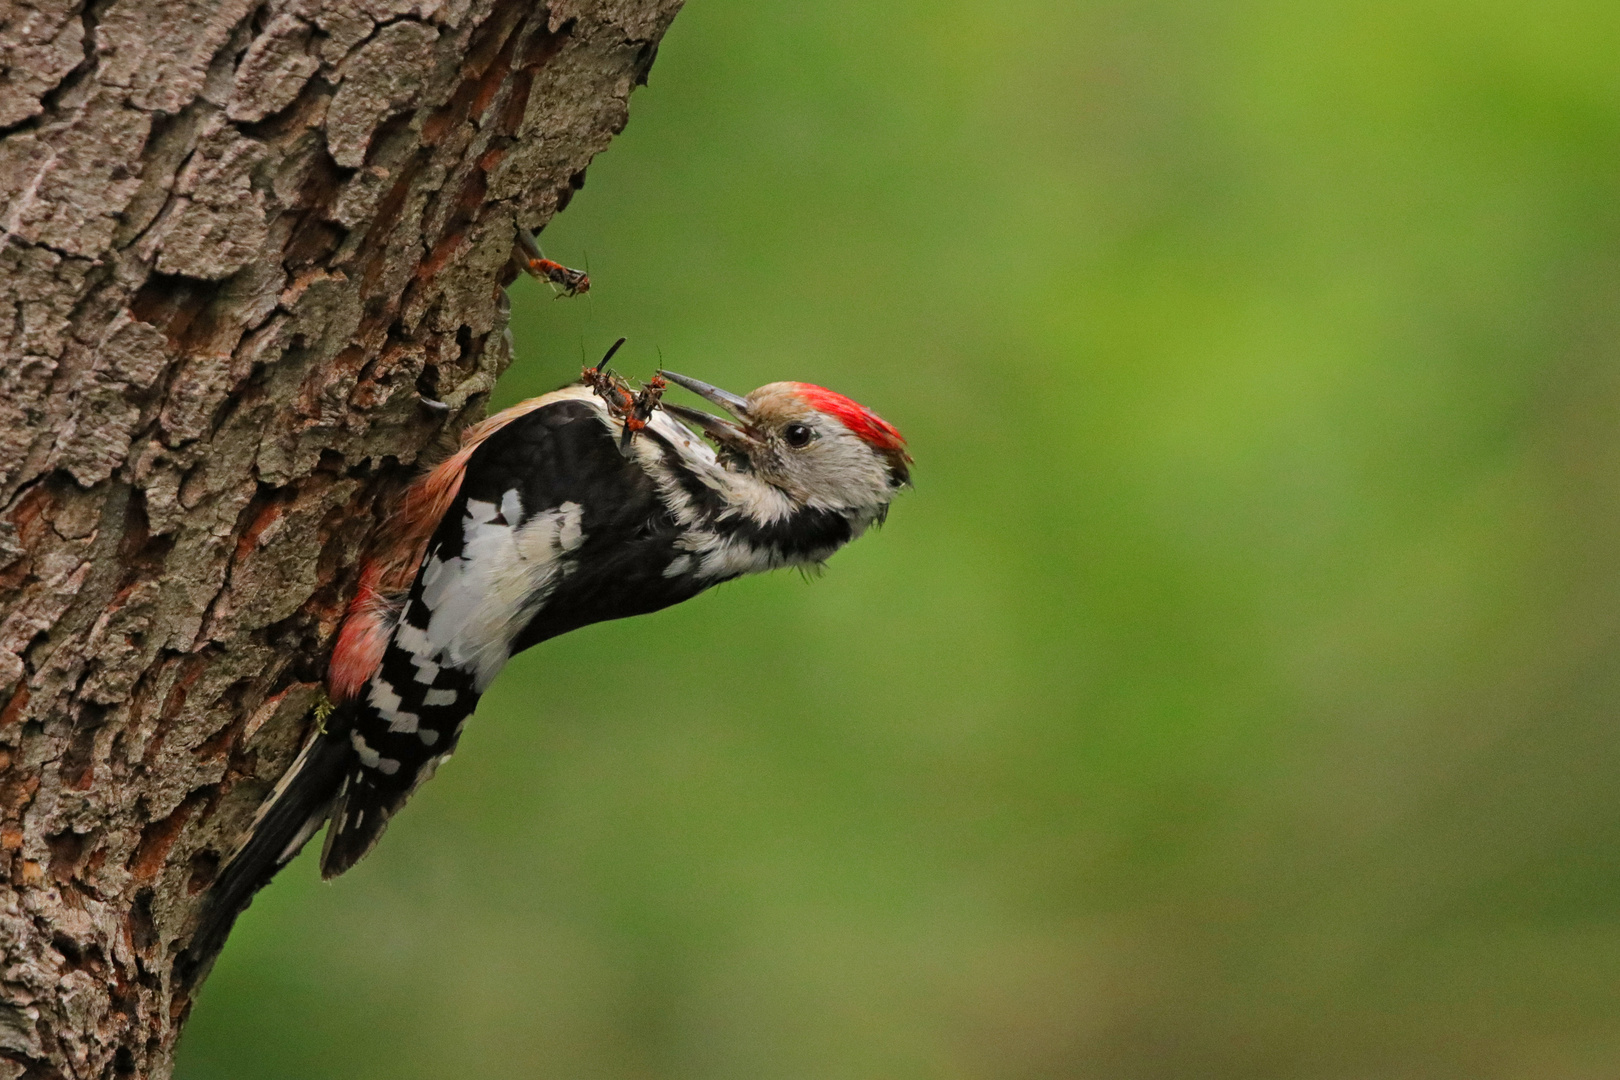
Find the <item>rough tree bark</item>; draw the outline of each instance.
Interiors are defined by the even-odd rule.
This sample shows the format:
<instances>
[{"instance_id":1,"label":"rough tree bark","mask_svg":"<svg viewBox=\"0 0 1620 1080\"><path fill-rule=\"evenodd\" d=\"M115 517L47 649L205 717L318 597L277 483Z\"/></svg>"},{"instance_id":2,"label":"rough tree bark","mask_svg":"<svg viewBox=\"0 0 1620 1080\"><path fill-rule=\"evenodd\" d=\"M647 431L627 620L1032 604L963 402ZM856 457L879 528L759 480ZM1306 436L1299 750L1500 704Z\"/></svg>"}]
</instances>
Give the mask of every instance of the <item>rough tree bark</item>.
<instances>
[{"instance_id":1,"label":"rough tree bark","mask_svg":"<svg viewBox=\"0 0 1620 1080\"><path fill-rule=\"evenodd\" d=\"M0 0L0 867L0 1078L168 1076L174 1043L191 1005L170 971L220 857L300 744L328 649L379 508L426 452L474 418L510 354L502 304L515 228L542 226L582 182L585 165L625 123L630 88L644 78L680 0L272 0ZM450 404L448 418L422 407L423 393Z\"/></svg>"}]
</instances>

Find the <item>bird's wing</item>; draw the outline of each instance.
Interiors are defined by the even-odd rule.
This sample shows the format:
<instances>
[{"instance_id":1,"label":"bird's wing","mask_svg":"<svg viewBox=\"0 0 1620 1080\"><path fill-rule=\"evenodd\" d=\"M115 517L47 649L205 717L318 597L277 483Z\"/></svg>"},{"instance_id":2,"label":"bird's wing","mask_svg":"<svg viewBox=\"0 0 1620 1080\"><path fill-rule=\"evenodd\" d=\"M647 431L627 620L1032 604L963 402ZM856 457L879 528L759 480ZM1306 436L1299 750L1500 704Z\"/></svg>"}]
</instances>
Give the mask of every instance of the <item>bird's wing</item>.
<instances>
[{"instance_id":1,"label":"bird's wing","mask_svg":"<svg viewBox=\"0 0 1620 1080\"><path fill-rule=\"evenodd\" d=\"M514 650L514 642L573 567L573 556L583 542L584 501L593 475L608 473L622 478L627 465L613 448L612 435L596 402L570 396L522 416L490 436L468 460L465 477L432 536L376 670L359 693L347 735L355 756L334 801L322 856L322 876L336 877L365 855L378 840L388 819L452 752L466 718Z\"/></svg>"}]
</instances>

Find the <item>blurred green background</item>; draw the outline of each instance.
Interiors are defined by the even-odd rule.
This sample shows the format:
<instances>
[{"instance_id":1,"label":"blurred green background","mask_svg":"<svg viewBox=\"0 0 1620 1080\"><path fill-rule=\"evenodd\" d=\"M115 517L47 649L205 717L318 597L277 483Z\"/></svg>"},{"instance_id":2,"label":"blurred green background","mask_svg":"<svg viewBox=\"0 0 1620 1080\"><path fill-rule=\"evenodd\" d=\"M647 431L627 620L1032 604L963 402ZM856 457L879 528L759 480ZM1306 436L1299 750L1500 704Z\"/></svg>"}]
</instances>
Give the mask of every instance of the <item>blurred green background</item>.
<instances>
[{"instance_id":1,"label":"blurred green background","mask_svg":"<svg viewBox=\"0 0 1620 1080\"><path fill-rule=\"evenodd\" d=\"M676 21L627 130L591 168L588 186L542 238L550 255L592 271L590 298L556 302L530 281L514 289L518 362L502 382L499 405L553 388L623 333L622 370L643 376L662 363L738 391L782 377L825 383L875 407L911 438L918 489L811 584L792 574L742 581L653 617L589 628L520 657L487 696L453 763L417 796L375 855L333 886L320 886L308 852L243 917L182 1042L180 1080L279 1078L1320 1078L1613 1078L1620 1075L1620 4L1607 1L792 3L696 0Z\"/></svg>"}]
</instances>

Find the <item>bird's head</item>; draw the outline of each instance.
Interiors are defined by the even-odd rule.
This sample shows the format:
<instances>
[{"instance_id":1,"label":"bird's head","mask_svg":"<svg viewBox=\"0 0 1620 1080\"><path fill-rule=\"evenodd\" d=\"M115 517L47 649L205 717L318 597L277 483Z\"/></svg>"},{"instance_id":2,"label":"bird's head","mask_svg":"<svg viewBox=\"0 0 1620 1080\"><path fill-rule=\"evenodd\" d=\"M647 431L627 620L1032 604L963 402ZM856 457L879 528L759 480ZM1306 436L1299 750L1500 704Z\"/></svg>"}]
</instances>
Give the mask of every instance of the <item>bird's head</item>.
<instances>
[{"instance_id":1,"label":"bird's head","mask_svg":"<svg viewBox=\"0 0 1620 1080\"><path fill-rule=\"evenodd\" d=\"M666 401L661 407L714 440L729 468L747 472L786 493L797 505L846 511L882 511L901 488L910 486L909 457L901 433L874 413L841 394L807 383L774 381L742 397L680 374L661 370L661 375L727 410L732 420Z\"/></svg>"}]
</instances>

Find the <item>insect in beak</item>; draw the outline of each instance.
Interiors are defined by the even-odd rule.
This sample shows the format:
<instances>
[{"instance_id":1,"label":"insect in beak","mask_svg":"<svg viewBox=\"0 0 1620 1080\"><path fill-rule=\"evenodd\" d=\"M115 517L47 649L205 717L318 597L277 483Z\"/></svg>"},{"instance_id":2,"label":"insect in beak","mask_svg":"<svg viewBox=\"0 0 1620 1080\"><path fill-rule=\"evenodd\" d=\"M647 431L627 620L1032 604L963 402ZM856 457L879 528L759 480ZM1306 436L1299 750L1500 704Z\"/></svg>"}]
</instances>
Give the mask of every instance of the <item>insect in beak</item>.
<instances>
[{"instance_id":1,"label":"insect in beak","mask_svg":"<svg viewBox=\"0 0 1620 1080\"><path fill-rule=\"evenodd\" d=\"M667 383L661 378L655 377L642 387L639 393L633 393L626 381L608 369L607 364L627 339L620 337L610 348L599 363L582 371L582 381L602 399L610 416L622 422L623 430L618 446L621 454L628 459L632 457L631 446L634 436L646 428L653 414L660 406L660 400Z\"/></svg>"}]
</instances>

